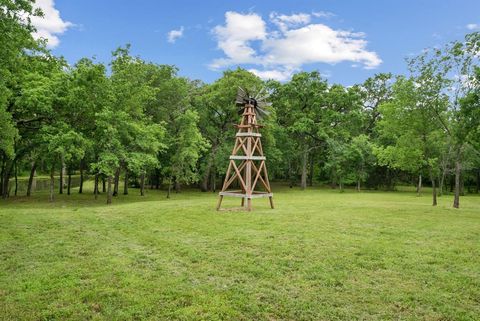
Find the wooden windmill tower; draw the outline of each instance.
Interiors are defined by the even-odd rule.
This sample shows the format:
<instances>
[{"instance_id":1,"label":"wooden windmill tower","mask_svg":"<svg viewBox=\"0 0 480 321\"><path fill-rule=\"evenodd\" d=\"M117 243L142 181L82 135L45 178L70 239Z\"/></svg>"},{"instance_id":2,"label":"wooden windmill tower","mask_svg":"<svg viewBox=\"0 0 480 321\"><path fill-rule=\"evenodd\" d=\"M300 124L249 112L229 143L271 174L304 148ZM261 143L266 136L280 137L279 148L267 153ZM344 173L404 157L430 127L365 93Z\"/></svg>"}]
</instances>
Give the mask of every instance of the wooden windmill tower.
<instances>
[{"instance_id":1,"label":"wooden windmill tower","mask_svg":"<svg viewBox=\"0 0 480 321\"><path fill-rule=\"evenodd\" d=\"M235 126L239 129L237 130L235 144L230 159L223 186L219 196L217 210L221 209L221 204L224 196L228 196L240 198L242 207L249 211L252 209L252 198L269 198L271 208L273 209L273 194L270 187L263 149L261 142L261 135L258 128L264 127L257 123L257 118L269 114L261 108L269 104L260 96L261 92L254 97L250 96L247 92L239 88L236 101L242 118L240 124ZM235 190L231 187L236 185L240 188Z\"/></svg>"}]
</instances>

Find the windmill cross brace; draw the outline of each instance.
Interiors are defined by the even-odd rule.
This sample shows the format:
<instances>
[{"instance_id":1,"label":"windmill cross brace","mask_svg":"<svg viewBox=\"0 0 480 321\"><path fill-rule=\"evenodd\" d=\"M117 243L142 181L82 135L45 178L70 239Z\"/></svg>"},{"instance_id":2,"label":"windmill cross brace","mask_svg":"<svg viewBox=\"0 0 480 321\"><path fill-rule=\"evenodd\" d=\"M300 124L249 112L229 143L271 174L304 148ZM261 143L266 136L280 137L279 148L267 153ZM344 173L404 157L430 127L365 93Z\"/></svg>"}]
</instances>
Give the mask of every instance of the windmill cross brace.
<instances>
[{"instance_id":1,"label":"windmill cross brace","mask_svg":"<svg viewBox=\"0 0 480 321\"><path fill-rule=\"evenodd\" d=\"M216 210L220 210L223 198L225 196L241 198L241 206L250 211L252 207L251 199L268 197L272 209L274 208L273 201L273 195L268 178L268 174L265 162L266 158L264 155L261 140L262 135L258 131L262 126L257 124L256 101L254 106L251 99L244 99L243 111L240 124L236 126L239 130L236 134L235 145L229 158L229 164L222 189L219 194L219 199ZM229 189L235 182L239 184L241 190L235 190ZM261 190L256 189L261 188Z\"/></svg>"}]
</instances>

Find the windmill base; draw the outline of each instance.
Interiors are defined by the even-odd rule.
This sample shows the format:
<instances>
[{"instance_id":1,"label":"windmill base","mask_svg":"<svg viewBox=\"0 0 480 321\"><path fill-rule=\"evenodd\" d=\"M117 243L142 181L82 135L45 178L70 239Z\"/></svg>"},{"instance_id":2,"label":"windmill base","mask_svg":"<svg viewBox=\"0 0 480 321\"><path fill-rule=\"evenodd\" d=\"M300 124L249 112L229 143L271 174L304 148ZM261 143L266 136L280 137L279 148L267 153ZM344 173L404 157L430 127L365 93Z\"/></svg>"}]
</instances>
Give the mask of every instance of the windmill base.
<instances>
[{"instance_id":1,"label":"windmill base","mask_svg":"<svg viewBox=\"0 0 480 321\"><path fill-rule=\"evenodd\" d=\"M219 195L219 200L217 206L217 210L221 210L221 204L224 196L234 197L239 198L241 198L241 205L244 210L251 211L252 207L252 203L251 200L257 198L263 198L268 197L269 199L271 208L274 209L273 198L273 193L263 192L253 192L252 194L248 195L240 190L241 191L228 191L220 192Z\"/></svg>"}]
</instances>

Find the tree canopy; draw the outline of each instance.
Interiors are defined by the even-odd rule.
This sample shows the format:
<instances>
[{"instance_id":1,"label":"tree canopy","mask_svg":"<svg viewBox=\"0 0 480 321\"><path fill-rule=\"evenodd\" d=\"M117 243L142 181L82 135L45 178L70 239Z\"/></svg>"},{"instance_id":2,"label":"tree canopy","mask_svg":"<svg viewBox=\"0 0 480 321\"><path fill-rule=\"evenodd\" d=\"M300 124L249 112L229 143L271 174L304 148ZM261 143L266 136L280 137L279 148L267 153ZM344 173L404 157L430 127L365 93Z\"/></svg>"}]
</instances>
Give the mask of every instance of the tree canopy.
<instances>
[{"instance_id":1,"label":"tree canopy","mask_svg":"<svg viewBox=\"0 0 480 321\"><path fill-rule=\"evenodd\" d=\"M240 68L225 71L219 79L209 84L179 76L177 67L149 62L131 54L129 45L114 49L109 65L84 57L72 65L51 54L42 40L34 40L31 35L34 30L29 17L42 15L41 11L33 9L33 1L4 0L0 2L0 164L0 193L4 199L11 195L12 185L11 178L19 172L29 172L31 177L37 170L51 176L51 197L53 201L56 172L60 175L59 192L64 188L63 172L81 174L79 193L83 192L83 180L93 179L95 196L100 193L99 181L108 182L108 203L117 195L122 177L125 195L129 186L138 186L142 195L147 187L180 191L182 186L197 187L204 191L214 190L225 174L226 166L234 141L234 125L239 119L235 98L238 86L252 92L266 90L272 103L269 116L261 121L265 126L262 131L271 179L305 189L314 184L325 184L342 189L349 185L356 188L394 188L396 184L414 184L423 176L433 188L433 204L436 205L436 187L442 194L450 184L455 194L454 206L458 207L464 184L480 186L480 33L470 33L465 39L427 50L407 61L408 75L378 74L359 84L348 86L331 83L317 71L299 72L286 82L265 81L248 71Z\"/></svg>"}]
</instances>

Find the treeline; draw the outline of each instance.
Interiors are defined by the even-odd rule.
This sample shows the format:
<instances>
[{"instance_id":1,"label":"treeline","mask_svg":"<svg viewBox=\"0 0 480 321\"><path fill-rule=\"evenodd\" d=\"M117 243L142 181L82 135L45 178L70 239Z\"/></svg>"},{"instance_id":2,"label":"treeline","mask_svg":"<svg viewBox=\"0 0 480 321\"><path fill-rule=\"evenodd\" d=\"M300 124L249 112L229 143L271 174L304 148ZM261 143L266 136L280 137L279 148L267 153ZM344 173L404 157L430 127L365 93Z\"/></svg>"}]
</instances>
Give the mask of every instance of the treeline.
<instances>
[{"instance_id":1,"label":"treeline","mask_svg":"<svg viewBox=\"0 0 480 321\"><path fill-rule=\"evenodd\" d=\"M450 43L439 49L426 50L414 58L408 59L409 76L378 74L361 84L349 87L329 83L316 72L300 72L287 82L264 81L243 69L226 71L221 78L211 84L178 76L176 66L154 64L131 55L128 46L115 50L108 66L85 57L71 67L61 58L53 56L41 41L35 41L31 35L33 28L24 13L34 14L31 1L2 1L0 13L0 192L3 199L14 193L15 177L20 173L30 173L27 195L31 194L31 185L36 171L50 174L50 199L58 192L63 193L64 181L68 181L66 193L70 193L71 174L80 174L79 194L83 192L83 184L87 176L94 180L94 196L98 196L100 181L106 182L107 202L120 193L127 194L129 186L139 186L142 196L146 187L179 190L183 185L197 186L204 191L215 190L222 182L233 145L234 127L239 118L234 101L238 86L256 91L266 86L272 103L270 116L262 121L266 124L262 133L270 174L274 180L288 181L292 187L298 185L303 189L314 184L328 184L341 190L346 186L393 189L397 183L416 183L419 192L424 181L433 187L433 204L436 204L437 189L440 194L451 188L455 195L454 206L458 207L464 186L477 194L480 187L480 73L478 61L480 54L480 34L471 33L462 41ZM55 184L55 174L60 174L60 184Z\"/></svg>"}]
</instances>

